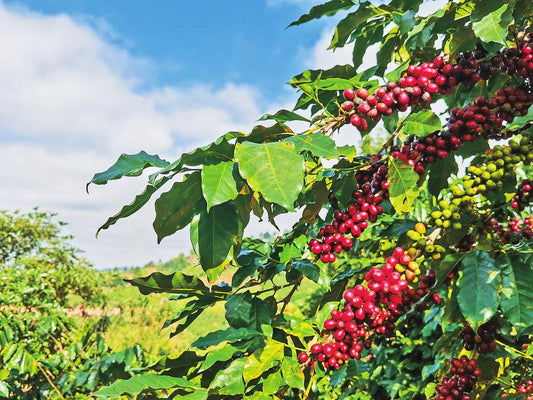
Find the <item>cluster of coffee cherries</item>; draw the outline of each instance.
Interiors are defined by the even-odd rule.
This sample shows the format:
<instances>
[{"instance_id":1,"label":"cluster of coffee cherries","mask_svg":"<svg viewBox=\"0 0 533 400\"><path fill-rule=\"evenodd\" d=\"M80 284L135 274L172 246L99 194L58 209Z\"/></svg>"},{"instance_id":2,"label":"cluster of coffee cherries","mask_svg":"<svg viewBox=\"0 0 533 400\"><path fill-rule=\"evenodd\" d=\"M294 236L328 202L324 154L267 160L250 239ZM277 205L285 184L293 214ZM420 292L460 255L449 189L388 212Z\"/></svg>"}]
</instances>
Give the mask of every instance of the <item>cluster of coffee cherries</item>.
<instances>
[{"instance_id":1,"label":"cluster of coffee cherries","mask_svg":"<svg viewBox=\"0 0 533 400\"><path fill-rule=\"evenodd\" d=\"M509 141L509 145L513 154L513 155L517 155L520 157L521 161L527 164L531 164L533 161L533 131L530 130L529 132L522 132L521 137L514 138Z\"/></svg>"},{"instance_id":2,"label":"cluster of coffee cherries","mask_svg":"<svg viewBox=\"0 0 533 400\"><path fill-rule=\"evenodd\" d=\"M518 189L511 202L511 207L520 211L524 210L526 206L530 205L533 201L532 191L533 189L533 181L526 179L521 182L521 183Z\"/></svg>"},{"instance_id":3,"label":"cluster of coffee cherries","mask_svg":"<svg viewBox=\"0 0 533 400\"><path fill-rule=\"evenodd\" d=\"M447 129L432 133L423 138L412 136L407 139L401 147L394 147L390 150L392 156L410 164L419 175L424 174L426 165L434 163L440 158L446 158L450 152L457 150L466 142L473 141L482 135L488 138L499 138L503 135L502 130L507 122L512 121L515 115L524 115L529 107L533 102L533 94L523 89L518 89L509 87L497 91L494 97L487 99L479 97L474 100L474 104L461 108L453 108L447 125Z\"/></svg>"},{"instance_id":4,"label":"cluster of coffee cherries","mask_svg":"<svg viewBox=\"0 0 533 400\"><path fill-rule=\"evenodd\" d=\"M488 163L496 164L496 169L502 169L504 177L515 177L515 165L522 163L527 165L533 163L533 135L533 131L528 134L524 132L519 138L515 138L509 141L509 145L495 145L493 148L486 151L486 159Z\"/></svg>"},{"instance_id":5,"label":"cluster of coffee cherries","mask_svg":"<svg viewBox=\"0 0 533 400\"><path fill-rule=\"evenodd\" d=\"M443 377L440 384L436 386L437 396L429 400L472 400L473 398L470 393L473 389L478 379L481 375L481 371L478 367L478 363L476 359L470 359L464 355L459 358L453 358L451 361L450 373L452 377Z\"/></svg>"},{"instance_id":6,"label":"cluster of coffee cherries","mask_svg":"<svg viewBox=\"0 0 533 400\"><path fill-rule=\"evenodd\" d=\"M407 250L407 254L414 258L418 255L423 258L429 257L435 260L441 259L446 250L443 246L436 244L429 240L426 234L427 229L425 224L420 222L415 225L414 229L406 231L408 238L412 240L412 242Z\"/></svg>"},{"instance_id":7,"label":"cluster of coffee cherries","mask_svg":"<svg viewBox=\"0 0 533 400\"><path fill-rule=\"evenodd\" d=\"M533 239L533 216L530 216L523 219L514 218L509 221L507 225L507 229L506 230L502 224L495 220L490 221L490 230L496 234L500 239L502 243L515 245L518 244L523 240L527 241Z\"/></svg>"},{"instance_id":8,"label":"cluster of coffee cherries","mask_svg":"<svg viewBox=\"0 0 533 400\"><path fill-rule=\"evenodd\" d=\"M319 234L321 240L314 238L309 241L309 246L312 253L326 263L333 263L336 259L336 253L350 250L353 244L353 238L357 238L361 236L362 232L369 226L369 222L375 222L382 211L381 204L388 194L388 184L386 180L387 174L387 166L379 167L372 183L362 184L361 189L353 192L352 196L354 200L344 211L337 210L334 214L334 221L319 230ZM380 190L373 190L372 186L375 182L379 183Z\"/></svg>"},{"instance_id":9,"label":"cluster of coffee cherries","mask_svg":"<svg viewBox=\"0 0 533 400\"><path fill-rule=\"evenodd\" d=\"M368 130L368 120L379 121L382 115L391 115L395 110L404 111L409 107L417 104L424 106L431 101L434 94L450 94L458 84L471 85L482 79L486 79L500 71L527 77L533 76L533 57L531 43L533 36L528 34L515 48L507 49L487 60L487 52L479 46L474 54L467 53L458 58L456 65L446 62L444 57L440 56L436 57L432 63L424 63L420 65L410 65L398 82L390 82L385 86L379 87L372 94L367 90L363 88L356 90L349 88L343 91L344 102L340 105L342 115L346 115L346 123L350 123L361 131Z\"/></svg>"},{"instance_id":10,"label":"cluster of coffee cherries","mask_svg":"<svg viewBox=\"0 0 533 400\"><path fill-rule=\"evenodd\" d=\"M528 380L524 382L519 384L515 392L515 394L532 394L531 396L527 396L525 400L533 400L533 381L532 379L528 379ZM505 393L500 396L504 399L505 399L509 397L509 393Z\"/></svg>"},{"instance_id":11,"label":"cluster of coffee cherries","mask_svg":"<svg viewBox=\"0 0 533 400\"><path fill-rule=\"evenodd\" d=\"M449 199L443 199L438 202L439 209L432 211L430 215L433 220L433 225L447 229L450 228L457 230L462 228L461 220L460 207L462 204L471 201L471 197L466 195L465 191L455 184L450 187L452 197Z\"/></svg>"},{"instance_id":12,"label":"cluster of coffee cherries","mask_svg":"<svg viewBox=\"0 0 533 400\"><path fill-rule=\"evenodd\" d=\"M464 348L469 351L475 350L476 346L478 351L483 354L493 352L496 347L496 334L499 327L497 322L491 320L479 326L476 333L468 323L464 325L460 334Z\"/></svg>"},{"instance_id":13,"label":"cluster of coffee cherries","mask_svg":"<svg viewBox=\"0 0 533 400\"><path fill-rule=\"evenodd\" d=\"M371 348L371 337L375 334L390 337L395 333L395 322L423 297L427 295L437 279L434 271L429 271L427 275L420 275L420 281L418 289L409 287L409 281L402 278L402 274L395 269L400 264L406 266L413 261L401 248L396 248L392 254L381 268L372 268L364 275L365 285L358 285L344 292L344 305L340 308L331 311L331 318L324 321L324 327L328 335L324 342L312 345L309 352L299 353L299 361L306 364L309 360L322 363L326 369L338 369L346 361L351 358L360 359L362 350ZM440 297L436 295L431 298L436 303L440 303ZM418 304L419 309L426 309L428 304L422 303Z\"/></svg>"}]
</instances>

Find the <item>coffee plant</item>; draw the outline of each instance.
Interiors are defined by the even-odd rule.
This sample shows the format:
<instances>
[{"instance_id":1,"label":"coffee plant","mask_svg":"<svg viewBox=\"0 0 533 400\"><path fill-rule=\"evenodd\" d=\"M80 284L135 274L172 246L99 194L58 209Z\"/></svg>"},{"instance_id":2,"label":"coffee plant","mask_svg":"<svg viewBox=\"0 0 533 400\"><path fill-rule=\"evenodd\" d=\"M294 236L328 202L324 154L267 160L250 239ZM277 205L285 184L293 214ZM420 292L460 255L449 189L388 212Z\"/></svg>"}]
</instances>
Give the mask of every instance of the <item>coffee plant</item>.
<instances>
[{"instance_id":1,"label":"coffee plant","mask_svg":"<svg viewBox=\"0 0 533 400\"><path fill-rule=\"evenodd\" d=\"M533 7L530 1L457 0L430 14L421 12L422 1L391 0L379 5L364 1L332 0L316 6L290 25L295 26L326 16L342 14L329 49L353 45L352 65L339 65L327 70L306 70L288 82L300 95L293 110L279 110L260 119L271 123L254 127L250 133L232 131L172 162L145 152L120 156L116 163L90 181L101 186L117 178L139 176L146 168L154 168L143 191L99 228L104 230L141 209L167 182L173 184L155 200L154 228L158 241L188 226L199 264L196 275L154 273L131 281L143 294L164 293L189 301L181 313L164 325L174 326L173 337L198 322L207 308L224 305L223 329L205 326L205 333L185 352L161 360L149 373L117 382L97 392L96 396L143 395L154 389L167 391L169 398L214 399L338 398L343 399L477 399L526 398L533 373L533 352L530 343L533 336L533 221L531 200L533 148ZM274 225L284 213L298 213L299 219L290 230L269 241L244 236L251 214ZM354 145L338 146L338 135L351 138ZM369 67L362 62L365 55L375 54L375 64ZM370 147L368 137L378 142Z\"/></svg>"}]
</instances>

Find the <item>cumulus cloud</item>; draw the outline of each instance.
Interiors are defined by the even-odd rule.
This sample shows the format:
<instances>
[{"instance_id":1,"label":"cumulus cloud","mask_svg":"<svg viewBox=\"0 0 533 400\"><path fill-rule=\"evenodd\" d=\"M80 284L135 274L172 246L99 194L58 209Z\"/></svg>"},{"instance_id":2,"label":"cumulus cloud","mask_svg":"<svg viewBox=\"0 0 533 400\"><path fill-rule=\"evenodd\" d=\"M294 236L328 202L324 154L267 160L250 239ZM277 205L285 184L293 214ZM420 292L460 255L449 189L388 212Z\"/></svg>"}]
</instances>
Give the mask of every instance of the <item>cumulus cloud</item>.
<instances>
[{"instance_id":1,"label":"cumulus cloud","mask_svg":"<svg viewBox=\"0 0 533 400\"><path fill-rule=\"evenodd\" d=\"M156 259L167 259L190 248L187 231L164 240L158 247L151 226L154 214L152 205L132 217L122 221L94 240L97 227L144 188L145 180L132 178L110 183L105 187L92 187L90 197L85 192L85 184L95 172L102 171L114 162L121 152L135 153L142 149L172 159L193 146L204 144L229 130L248 130L264 111L263 102L257 89L253 86L228 83L216 88L203 85L183 87L163 87L143 91L139 89L146 81L142 74L150 71L150 61L135 59L122 49L107 42L89 25L68 15L45 15L21 8L8 7L0 2L0 47L3 51L0 72L0 154L4 166L0 171L0 203L2 208L28 210L36 206L59 213L59 218L70 223L67 230L76 236L75 244L87 251L86 257L98 266L137 265Z\"/></svg>"}]
</instances>

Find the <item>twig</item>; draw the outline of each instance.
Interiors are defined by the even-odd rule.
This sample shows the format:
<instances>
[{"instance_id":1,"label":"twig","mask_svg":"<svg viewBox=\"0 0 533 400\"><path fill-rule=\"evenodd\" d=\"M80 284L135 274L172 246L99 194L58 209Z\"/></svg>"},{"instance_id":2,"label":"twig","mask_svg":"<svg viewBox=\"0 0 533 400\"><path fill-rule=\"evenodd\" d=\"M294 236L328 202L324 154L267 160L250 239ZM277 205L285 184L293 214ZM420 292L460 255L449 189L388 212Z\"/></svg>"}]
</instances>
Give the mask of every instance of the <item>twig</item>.
<instances>
[{"instance_id":1,"label":"twig","mask_svg":"<svg viewBox=\"0 0 533 400\"><path fill-rule=\"evenodd\" d=\"M52 381L48 375L49 372L43 368L37 360L35 360L36 364L39 369L43 374L48 382L57 393L62 400L66 400L58 388Z\"/></svg>"},{"instance_id":2,"label":"twig","mask_svg":"<svg viewBox=\"0 0 533 400\"><path fill-rule=\"evenodd\" d=\"M290 301L291 298L294 294L298 288L303 279L303 276L301 276L294 284L293 288L291 290L287 296L283 299L283 303L284 303L281 309L280 314L283 314L286 307Z\"/></svg>"}]
</instances>

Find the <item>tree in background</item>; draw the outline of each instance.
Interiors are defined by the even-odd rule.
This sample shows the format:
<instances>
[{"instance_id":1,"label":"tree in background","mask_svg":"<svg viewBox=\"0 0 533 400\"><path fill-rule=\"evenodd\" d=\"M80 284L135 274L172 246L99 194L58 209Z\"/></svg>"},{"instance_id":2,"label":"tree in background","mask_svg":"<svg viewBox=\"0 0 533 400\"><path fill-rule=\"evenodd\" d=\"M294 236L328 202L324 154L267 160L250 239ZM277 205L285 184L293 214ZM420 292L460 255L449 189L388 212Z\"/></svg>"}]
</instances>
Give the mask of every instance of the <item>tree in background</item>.
<instances>
[{"instance_id":1,"label":"tree in background","mask_svg":"<svg viewBox=\"0 0 533 400\"><path fill-rule=\"evenodd\" d=\"M145 190L102 225L103 230L140 209L163 185L167 189L156 199L154 227L159 241L188 226L200 265L193 275L156 273L130 281L144 294L162 292L189 301L180 314L166 324L176 326L172 335L179 335L209 308L223 305L225 313L220 325L204 324L205 333L185 352L162 360L149 374L118 382L95 394L109 398L123 393L144 396L154 389L168 390L169 398L212 399L338 398L343 399L469 399L526 398L533 372L533 294L531 163L533 159L533 42L531 1L456 0L426 16L419 13L422 1L391 0L379 5L347 0L331 0L314 7L291 26L343 11L344 15L336 27L330 50L353 44L353 64L303 72L288 82L301 94L294 108L261 117L269 126L258 125L250 133L228 132L212 143L185 154L173 162L143 152L121 156L111 168L94 176L91 183L102 184L154 167ZM251 214L275 224L277 216L296 211L301 217L292 230L269 241L242 237ZM353 146L337 146L336 132L352 132L354 143L366 143L359 155ZM377 63L366 70L362 63L364 53L375 53ZM291 128L296 121L310 124L304 133Z\"/></svg>"},{"instance_id":2,"label":"tree in background","mask_svg":"<svg viewBox=\"0 0 533 400\"><path fill-rule=\"evenodd\" d=\"M128 378L145 361L142 349L137 345L118 353L112 353L103 339L101 321L89 321L83 323L66 314L65 307L70 304L82 303L94 306L100 304L101 277L88 262L79 256L80 251L70 244L71 237L60 234L62 223L56 222L54 213L36 211L26 214L16 212L0 211L0 280L2 287L0 294L0 398L33 400L54 398L59 399L85 398L98 387L108 384L119 377Z\"/></svg>"},{"instance_id":3,"label":"tree in background","mask_svg":"<svg viewBox=\"0 0 533 400\"><path fill-rule=\"evenodd\" d=\"M54 214L36 211L28 214L12 213L5 211L0 211L0 272L3 285L7 290L3 290L0 294L0 303L15 306L42 307L48 304L60 306L66 306L70 295L75 294L84 302L95 305L99 300L99 277L86 260L80 257L80 250L73 247L69 242L73 238L61 234L60 229L63 224L54 220Z\"/></svg>"}]
</instances>

